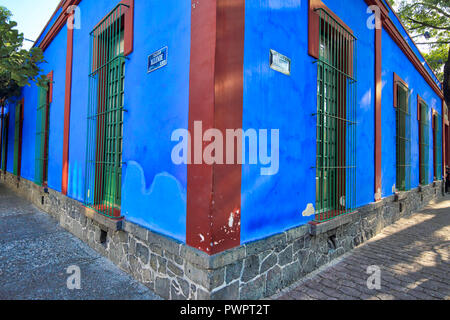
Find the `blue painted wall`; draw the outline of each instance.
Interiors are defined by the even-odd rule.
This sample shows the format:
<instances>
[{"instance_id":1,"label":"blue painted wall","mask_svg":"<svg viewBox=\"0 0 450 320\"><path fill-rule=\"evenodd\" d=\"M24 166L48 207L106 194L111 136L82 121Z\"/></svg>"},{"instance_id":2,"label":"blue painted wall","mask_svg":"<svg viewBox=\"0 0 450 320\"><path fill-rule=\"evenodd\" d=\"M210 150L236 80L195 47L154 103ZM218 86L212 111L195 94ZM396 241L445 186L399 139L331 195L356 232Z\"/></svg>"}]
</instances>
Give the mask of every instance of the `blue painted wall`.
<instances>
[{"instance_id":1,"label":"blue painted wall","mask_svg":"<svg viewBox=\"0 0 450 320\"><path fill-rule=\"evenodd\" d=\"M174 145L170 139L173 131L180 128L188 129L190 36L190 5L188 1L181 2L174 0L161 2L155 1L135 0L134 50L126 62L125 81L125 103L123 156L122 213L131 221L184 241L186 232L186 196L187 170L186 166L174 166L171 160L171 151ZM81 201L84 197L85 160L86 144L86 116L88 96L89 51L89 34L97 23L115 6L116 2L90 1L82 1L79 6L82 13L81 30L74 30L74 68L72 91L69 167L69 196ZM168 66L149 74L147 72L148 55L165 46L169 47Z\"/></svg>"},{"instance_id":2,"label":"blue painted wall","mask_svg":"<svg viewBox=\"0 0 450 320\"><path fill-rule=\"evenodd\" d=\"M53 88L52 103L50 104L49 137L49 145L48 184L50 188L61 192L62 161L64 105L66 54L67 30L65 26L58 34L44 52L44 57L47 62L41 65L44 75L53 71ZM23 139L22 152L22 164L21 173L24 178L28 180L34 181L35 173L35 148L36 126L36 110L38 106L38 101L39 91L37 85L33 84L23 89L24 105ZM13 128L12 134L15 134Z\"/></svg>"},{"instance_id":3,"label":"blue painted wall","mask_svg":"<svg viewBox=\"0 0 450 320\"><path fill-rule=\"evenodd\" d=\"M7 149L6 170L9 172L13 172L14 150L14 131L15 123L14 125L15 113L15 107L16 107L15 103L9 103L4 109L5 114L9 114L8 130ZM3 154L0 158L1 168L3 168ZM2 145L0 151L1 153L4 147ZM5 125L5 122L2 124ZM5 120L0 120L3 121Z\"/></svg>"},{"instance_id":4,"label":"blue painted wall","mask_svg":"<svg viewBox=\"0 0 450 320\"><path fill-rule=\"evenodd\" d=\"M247 164L243 166L242 185L241 243L249 242L309 222L314 216L305 217L301 215L309 203L315 205L316 151L316 118L311 115L317 112L317 68L308 54L308 1L299 1L266 0L257 2L248 1L246 5L245 53L244 70L244 100L243 129L280 129L280 168L278 174L271 176L260 176L260 166ZM374 200L374 122L374 32L366 27L367 7L363 1L352 0L352 10L345 9L341 1L324 1L353 31L358 39L357 44L358 91L357 96L358 105L357 112L358 127L357 132L358 150L357 148L356 203L358 207ZM269 52L271 48L292 59L291 76L286 76L269 68Z\"/></svg>"},{"instance_id":5,"label":"blue painted wall","mask_svg":"<svg viewBox=\"0 0 450 320\"><path fill-rule=\"evenodd\" d=\"M163 1L136 0L135 5L135 35L134 50L126 66L125 91L125 106L129 111L125 114L124 133L125 140L123 157L126 164L123 173L123 189L122 210L127 219L185 242L186 232L186 203L187 165L174 165L171 159L172 149L176 143L170 142L173 130L188 129L190 48L190 1L169 0ZM147 74L148 55L168 45L168 66Z\"/></svg>"},{"instance_id":6,"label":"blue painted wall","mask_svg":"<svg viewBox=\"0 0 450 320\"><path fill-rule=\"evenodd\" d=\"M312 217L303 217L302 213L309 203L315 203L315 161L316 157L315 118L311 115L316 112L316 81L305 81L305 79L317 79L317 71L312 59L307 54L307 1L265 1L246 1L245 32L244 80L243 130L254 129L279 129L279 144L280 148L279 171L276 175L268 176L261 175L261 168L266 166L248 164L248 159L242 168L241 229L241 242L245 243L308 222ZM270 48L292 59L291 76L287 76L269 68L269 58Z\"/></svg>"},{"instance_id":7,"label":"blue painted wall","mask_svg":"<svg viewBox=\"0 0 450 320\"><path fill-rule=\"evenodd\" d=\"M262 165L244 164L242 170L241 243L262 238L309 222L314 217L301 215L309 204L315 204L316 127L317 95L317 68L308 54L308 0L261 0L246 2L244 79L243 129L278 129L280 153L278 174L270 176L261 175ZM124 129L122 199L122 212L128 220L185 242L187 169L186 165L173 165L171 158L172 149L177 143L170 140L174 129L188 129L190 34L190 2L173 0L161 1L135 0L135 18L134 51L126 60ZM349 0L349 6L342 6L342 1L324 0L325 4L351 28L358 39L357 46L358 91L357 96L357 141L356 206L362 206L374 200L374 31L367 28L367 6L363 0ZM89 60L89 34L97 23L112 10L118 1L85 1L80 2L81 18L81 29L74 29L74 47L71 113L69 148L69 196L79 201L84 201L86 136ZM395 111L393 107L393 72L399 74L413 88L412 109L412 186L418 186L418 141L416 105L417 93L433 108L440 112L440 100L384 30L383 33L383 91L382 110L383 124L382 165L383 197L391 195L395 179ZM54 70L54 87L50 118L50 136L49 187L61 191L66 48L67 30L65 26L46 50L45 57L48 63L43 66L45 73ZM22 90L25 101L22 164L22 177L34 181L35 145L35 121L39 90L33 85ZM286 76L269 68L269 54L271 48L292 59L291 76ZM169 46L168 66L147 74L147 57L164 46ZM11 108L8 171L13 170L14 112ZM433 137L430 125L430 183L433 175ZM269 135L269 151L272 142Z\"/></svg>"},{"instance_id":8,"label":"blue painted wall","mask_svg":"<svg viewBox=\"0 0 450 320\"><path fill-rule=\"evenodd\" d=\"M65 86L66 62L66 55L65 55L67 44L67 28L63 27L62 29L49 46L44 53L45 58L48 63L43 65L44 73L47 74L53 71L53 87L52 102L50 106L49 135L49 151L48 174L48 184L49 188L61 192L62 174L63 135L64 125L64 108Z\"/></svg>"},{"instance_id":9,"label":"blue painted wall","mask_svg":"<svg viewBox=\"0 0 450 320\"><path fill-rule=\"evenodd\" d=\"M411 154L412 158L411 177L411 187L415 189L419 184L419 123L417 119L417 95L419 94L429 106L429 113L428 117L430 122L429 137L430 146L429 149L429 182L433 182L433 137L431 117L431 108L434 108L441 115L441 100L422 77L409 60L406 59L404 55L386 31L382 31L382 55L383 59L382 68L382 81L383 85L382 96L382 142L382 196L385 197L393 194L393 188L396 183L396 112L393 106L393 92L394 88L393 77L394 72L406 82L412 91L411 98Z\"/></svg>"}]
</instances>

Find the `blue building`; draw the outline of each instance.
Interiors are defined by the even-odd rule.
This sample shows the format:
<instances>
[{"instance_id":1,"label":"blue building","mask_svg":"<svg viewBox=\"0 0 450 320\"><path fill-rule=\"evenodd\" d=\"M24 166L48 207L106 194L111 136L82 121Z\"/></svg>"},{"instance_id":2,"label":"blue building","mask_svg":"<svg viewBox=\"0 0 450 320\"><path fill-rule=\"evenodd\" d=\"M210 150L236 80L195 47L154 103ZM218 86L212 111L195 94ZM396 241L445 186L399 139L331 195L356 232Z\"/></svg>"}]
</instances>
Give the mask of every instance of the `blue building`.
<instances>
[{"instance_id":1,"label":"blue building","mask_svg":"<svg viewBox=\"0 0 450 320\"><path fill-rule=\"evenodd\" d=\"M259 298L267 296L364 241L407 211L412 211L438 195L443 181L448 115L440 83L386 0L268 0L124 1L62 0L34 45L43 49L46 62L41 67L49 79L48 87L26 86L17 102L2 106L2 178L58 218L75 220L64 226L166 298ZM254 261L263 262L260 252L273 250L278 261L267 270L260 268L253 278L228 278L233 267L247 269ZM335 246L321 256L302 258L294 243L308 237L318 248L332 240ZM354 222L366 211L385 218L367 227ZM222 277L217 283L196 278L194 268L206 274L207 279ZM395 214L386 211L395 201L401 203ZM289 250L290 262L283 264L279 256ZM175 270L161 271L161 264L171 264ZM95 240L89 237L90 230L96 234ZM126 241L126 249L116 249ZM81 231L74 227L79 220Z\"/></svg>"}]
</instances>

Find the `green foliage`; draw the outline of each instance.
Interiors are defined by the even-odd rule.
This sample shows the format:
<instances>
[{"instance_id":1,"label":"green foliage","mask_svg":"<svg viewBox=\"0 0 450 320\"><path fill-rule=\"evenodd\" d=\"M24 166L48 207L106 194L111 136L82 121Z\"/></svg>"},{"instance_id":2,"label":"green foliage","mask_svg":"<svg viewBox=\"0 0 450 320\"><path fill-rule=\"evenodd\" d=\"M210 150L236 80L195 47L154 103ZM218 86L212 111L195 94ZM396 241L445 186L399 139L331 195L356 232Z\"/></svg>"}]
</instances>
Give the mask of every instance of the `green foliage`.
<instances>
[{"instance_id":1,"label":"green foliage","mask_svg":"<svg viewBox=\"0 0 450 320\"><path fill-rule=\"evenodd\" d=\"M450 0L398 0L395 2L392 0L388 1L397 7L398 14L409 31L418 44L428 45L430 50L424 56L438 77L440 81L444 81L444 65L448 60L448 53L450 41ZM426 39L423 35L427 33L430 39Z\"/></svg>"},{"instance_id":2,"label":"green foliage","mask_svg":"<svg viewBox=\"0 0 450 320\"><path fill-rule=\"evenodd\" d=\"M444 78L444 74L443 65L447 62L448 56L448 48L444 45L440 45L442 46L438 46L434 49L433 49L428 53L424 53L423 55L424 57L427 61L430 66L434 71L439 80L442 82Z\"/></svg>"},{"instance_id":3,"label":"green foliage","mask_svg":"<svg viewBox=\"0 0 450 320\"><path fill-rule=\"evenodd\" d=\"M24 37L16 28L18 23L11 21L11 12L4 7L0 7L0 99L5 100L9 100L20 95L21 88L30 84L31 81L35 81L42 87L48 79L40 73L43 71L39 68L39 64L45 62L41 48L33 48L29 50L22 49Z\"/></svg>"}]
</instances>

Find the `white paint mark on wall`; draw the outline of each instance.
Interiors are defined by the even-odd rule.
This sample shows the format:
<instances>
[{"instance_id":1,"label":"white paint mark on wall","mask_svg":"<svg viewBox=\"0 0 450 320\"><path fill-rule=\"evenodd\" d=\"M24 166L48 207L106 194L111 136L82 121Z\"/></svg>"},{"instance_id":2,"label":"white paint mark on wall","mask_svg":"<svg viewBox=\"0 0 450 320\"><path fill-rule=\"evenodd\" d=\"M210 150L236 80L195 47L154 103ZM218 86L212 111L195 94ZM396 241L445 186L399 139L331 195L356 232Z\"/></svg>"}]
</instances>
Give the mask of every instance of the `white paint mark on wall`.
<instances>
[{"instance_id":1,"label":"white paint mark on wall","mask_svg":"<svg viewBox=\"0 0 450 320\"><path fill-rule=\"evenodd\" d=\"M315 214L315 209L313 205L314 204L309 203L306 208L302 213L303 216L305 217L310 216Z\"/></svg>"},{"instance_id":2,"label":"white paint mark on wall","mask_svg":"<svg viewBox=\"0 0 450 320\"><path fill-rule=\"evenodd\" d=\"M205 241L205 237L201 234L199 234L200 238L201 238L201 242L204 242Z\"/></svg>"},{"instance_id":3,"label":"white paint mark on wall","mask_svg":"<svg viewBox=\"0 0 450 320\"><path fill-rule=\"evenodd\" d=\"M341 196L340 199L340 205L344 207L346 206L346 200L345 196Z\"/></svg>"},{"instance_id":4,"label":"white paint mark on wall","mask_svg":"<svg viewBox=\"0 0 450 320\"><path fill-rule=\"evenodd\" d=\"M232 228L234 223L234 215L233 211L230 215L228 222L229 229L230 228Z\"/></svg>"},{"instance_id":5,"label":"white paint mark on wall","mask_svg":"<svg viewBox=\"0 0 450 320\"><path fill-rule=\"evenodd\" d=\"M375 195L375 199L376 201L381 200L382 197L381 188L378 188L377 193Z\"/></svg>"},{"instance_id":6,"label":"white paint mark on wall","mask_svg":"<svg viewBox=\"0 0 450 320\"><path fill-rule=\"evenodd\" d=\"M392 187L392 192L395 193L396 193L397 189L396 190L396 185L395 183Z\"/></svg>"}]
</instances>

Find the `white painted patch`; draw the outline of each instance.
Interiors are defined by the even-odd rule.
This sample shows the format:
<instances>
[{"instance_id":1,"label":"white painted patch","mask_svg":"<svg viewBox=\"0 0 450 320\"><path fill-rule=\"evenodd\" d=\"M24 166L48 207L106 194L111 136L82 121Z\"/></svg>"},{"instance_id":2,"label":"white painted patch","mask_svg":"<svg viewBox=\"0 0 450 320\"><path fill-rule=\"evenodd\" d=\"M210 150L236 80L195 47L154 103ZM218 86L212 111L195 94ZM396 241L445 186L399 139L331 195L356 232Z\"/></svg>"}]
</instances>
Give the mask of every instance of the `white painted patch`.
<instances>
[{"instance_id":1,"label":"white painted patch","mask_svg":"<svg viewBox=\"0 0 450 320\"><path fill-rule=\"evenodd\" d=\"M316 214L315 213L315 209L313 205L314 204L309 203L306 208L302 213L302 215L306 217L309 216Z\"/></svg>"},{"instance_id":2,"label":"white painted patch","mask_svg":"<svg viewBox=\"0 0 450 320\"><path fill-rule=\"evenodd\" d=\"M234 215L235 214L231 213L229 218L228 223L229 228L232 228L234 223Z\"/></svg>"},{"instance_id":3,"label":"white painted patch","mask_svg":"<svg viewBox=\"0 0 450 320\"><path fill-rule=\"evenodd\" d=\"M340 205L344 207L346 206L346 200L345 196L341 196L340 199Z\"/></svg>"},{"instance_id":4,"label":"white painted patch","mask_svg":"<svg viewBox=\"0 0 450 320\"><path fill-rule=\"evenodd\" d=\"M396 185L395 183L392 187L392 192L395 193L397 191L396 186Z\"/></svg>"},{"instance_id":5,"label":"white painted patch","mask_svg":"<svg viewBox=\"0 0 450 320\"><path fill-rule=\"evenodd\" d=\"M375 199L376 201L381 200L382 196L381 192L381 188L378 188L377 193L375 195Z\"/></svg>"},{"instance_id":6,"label":"white painted patch","mask_svg":"<svg viewBox=\"0 0 450 320\"><path fill-rule=\"evenodd\" d=\"M200 238L201 238L201 242L204 242L205 240L204 236L201 234L199 234Z\"/></svg>"}]
</instances>

